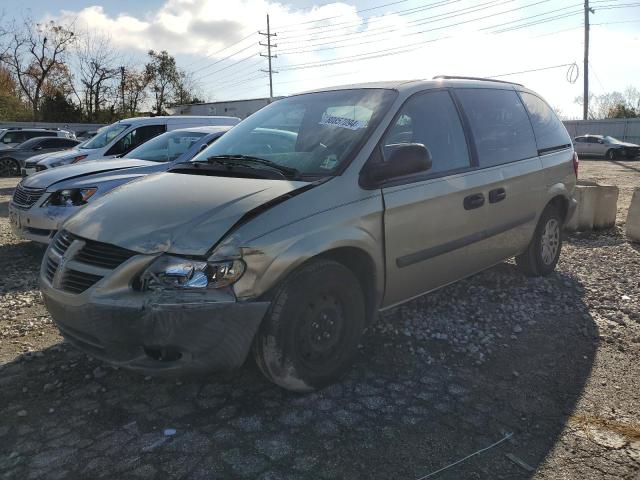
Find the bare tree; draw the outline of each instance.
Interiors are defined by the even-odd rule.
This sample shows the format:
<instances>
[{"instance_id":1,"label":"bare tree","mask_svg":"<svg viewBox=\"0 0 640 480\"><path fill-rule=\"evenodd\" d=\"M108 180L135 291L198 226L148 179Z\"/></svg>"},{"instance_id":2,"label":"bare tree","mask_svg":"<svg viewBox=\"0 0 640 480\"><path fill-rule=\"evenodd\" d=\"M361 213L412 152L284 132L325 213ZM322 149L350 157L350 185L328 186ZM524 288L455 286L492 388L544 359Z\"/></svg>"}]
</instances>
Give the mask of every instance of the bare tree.
<instances>
[{"instance_id":1,"label":"bare tree","mask_svg":"<svg viewBox=\"0 0 640 480\"><path fill-rule=\"evenodd\" d=\"M110 38L104 35L87 32L78 39L76 46L77 72L81 87L81 92L78 96L81 100L88 120L93 121L107 101L106 97L109 91L116 88L109 83L118 76L119 71L117 67L117 56L110 44Z\"/></svg>"},{"instance_id":2,"label":"bare tree","mask_svg":"<svg viewBox=\"0 0 640 480\"><path fill-rule=\"evenodd\" d=\"M65 54L74 41L74 32L67 27L51 21L44 23L34 23L32 19L26 18L20 28L14 23L10 36L7 52L2 56L2 60L15 76L22 92L30 104L34 119L39 118L39 110L45 84L52 72L64 64Z\"/></svg>"},{"instance_id":3,"label":"bare tree","mask_svg":"<svg viewBox=\"0 0 640 480\"><path fill-rule=\"evenodd\" d=\"M201 89L200 87L191 75L184 71L179 71L174 86L173 99L173 103L179 105L197 102L201 102L203 98L197 98L203 96L199 93Z\"/></svg>"},{"instance_id":4,"label":"bare tree","mask_svg":"<svg viewBox=\"0 0 640 480\"><path fill-rule=\"evenodd\" d=\"M640 109L640 92L634 86L628 86L623 93L616 91L604 93L600 95L595 95L591 94L589 97L589 119L601 119L608 118L619 115L620 112L633 111ZM583 99L581 96L575 99L576 104L582 105Z\"/></svg>"}]
</instances>

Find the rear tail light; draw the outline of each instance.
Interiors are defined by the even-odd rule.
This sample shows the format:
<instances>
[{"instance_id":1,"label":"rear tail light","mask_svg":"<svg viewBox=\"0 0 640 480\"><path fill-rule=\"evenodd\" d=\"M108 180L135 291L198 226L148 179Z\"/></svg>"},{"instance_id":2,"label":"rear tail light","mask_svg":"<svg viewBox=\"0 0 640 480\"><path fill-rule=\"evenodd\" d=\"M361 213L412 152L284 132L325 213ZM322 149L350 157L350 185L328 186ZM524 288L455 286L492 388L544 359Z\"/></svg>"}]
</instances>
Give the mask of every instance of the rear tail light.
<instances>
[{"instance_id":1,"label":"rear tail light","mask_svg":"<svg viewBox=\"0 0 640 480\"><path fill-rule=\"evenodd\" d=\"M77 156L72 159L72 163L75 163L83 160L89 155L80 155L78 156Z\"/></svg>"},{"instance_id":2,"label":"rear tail light","mask_svg":"<svg viewBox=\"0 0 640 480\"><path fill-rule=\"evenodd\" d=\"M574 172L576 176L576 179L578 176L579 164L579 160L578 156L576 152L575 153L574 151L572 160Z\"/></svg>"}]
</instances>

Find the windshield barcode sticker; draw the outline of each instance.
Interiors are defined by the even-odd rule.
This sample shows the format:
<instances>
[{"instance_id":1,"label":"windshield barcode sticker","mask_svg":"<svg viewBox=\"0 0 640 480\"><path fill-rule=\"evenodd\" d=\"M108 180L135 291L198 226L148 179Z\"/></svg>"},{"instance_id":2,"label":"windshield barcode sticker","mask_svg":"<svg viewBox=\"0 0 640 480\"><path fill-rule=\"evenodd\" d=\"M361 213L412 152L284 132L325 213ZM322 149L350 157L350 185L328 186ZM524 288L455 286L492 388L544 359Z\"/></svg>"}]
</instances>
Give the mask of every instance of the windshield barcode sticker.
<instances>
[{"instance_id":1,"label":"windshield barcode sticker","mask_svg":"<svg viewBox=\"0 0 640 480\"><path fill-rule=\"evenodd\" d=\"M347 118L328 115L325 113L323 113L322 118L320 125L334 126L348 129L353 130L357 130L362 129L366 127L366 122L359 120L351 119Z\"/></svg>"}]
</instances>

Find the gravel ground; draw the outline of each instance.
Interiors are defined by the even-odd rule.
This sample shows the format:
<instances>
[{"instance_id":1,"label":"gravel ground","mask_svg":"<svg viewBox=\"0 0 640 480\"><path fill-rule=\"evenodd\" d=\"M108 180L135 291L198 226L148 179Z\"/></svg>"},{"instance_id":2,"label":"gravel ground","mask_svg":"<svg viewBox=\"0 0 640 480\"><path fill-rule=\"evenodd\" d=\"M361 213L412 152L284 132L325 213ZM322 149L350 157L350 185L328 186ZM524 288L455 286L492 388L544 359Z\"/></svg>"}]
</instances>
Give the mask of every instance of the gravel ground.
<instances>
[{"instance_id":1,"label":"gravel ground","mask_svg":"<svg viewBox=\"0 0 640 480\"><path fill-rule=\"evenodd\" d=\"M343 381L319 392L304 396L287 393L265 381L250 361L240 372L215 376L199 382L179 382L147 378L108 366L74 350L62 341L40 301L36 280L42 249L9 234L6 209L15 179L0 181L0 478L150 478L224 479L229 478L296 479L418 479L513 434L502 443L430 479L640 479L640 275L640 246L627 243L618 227L607 232L571 235L566 241L558 271L543 279L524 278L510 261L384 314L366 334L356 365ZM639 184L635 162L616 162L616 174L604 172L609 162L582 162L581 177Z\"/></svg>"}]
</instances>

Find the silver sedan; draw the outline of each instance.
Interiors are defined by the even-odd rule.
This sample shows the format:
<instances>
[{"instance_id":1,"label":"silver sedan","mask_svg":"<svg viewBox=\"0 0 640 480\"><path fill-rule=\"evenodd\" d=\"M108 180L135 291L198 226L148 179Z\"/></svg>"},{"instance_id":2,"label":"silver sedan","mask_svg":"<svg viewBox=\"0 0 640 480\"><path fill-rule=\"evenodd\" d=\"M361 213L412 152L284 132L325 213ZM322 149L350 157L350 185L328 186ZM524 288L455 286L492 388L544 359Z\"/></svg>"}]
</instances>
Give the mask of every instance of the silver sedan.
<instances>
[{"instance_id":1,"label":"silver sedan","mask_svg":"<svg viewBox=\"0 0 640 480\"><path fill-rule=\"evenodd\" d=\"M624 158L631 160L637 157L640 153L640 146L635 144L621 141L611 136L595 135L585 135L574 138L574 146L576 153L581 156L590 156L603 157L609 160Z\"/></svg>"}]
</instances>

